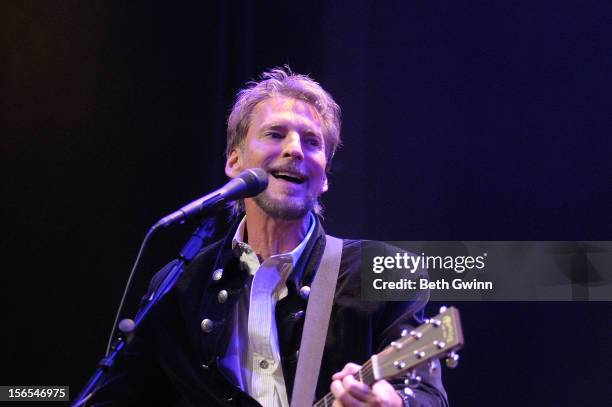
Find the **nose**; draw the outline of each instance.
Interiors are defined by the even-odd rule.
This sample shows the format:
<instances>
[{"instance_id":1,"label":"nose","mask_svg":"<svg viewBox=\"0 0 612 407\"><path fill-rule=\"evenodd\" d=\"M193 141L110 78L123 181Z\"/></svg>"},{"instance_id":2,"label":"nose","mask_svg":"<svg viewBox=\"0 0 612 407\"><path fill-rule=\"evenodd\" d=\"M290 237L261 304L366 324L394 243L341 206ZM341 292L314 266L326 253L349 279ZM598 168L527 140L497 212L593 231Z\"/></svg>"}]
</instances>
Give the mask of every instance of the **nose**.
<instances>
[{"instance_id":1,"label":"nose","mask_svg":"<svg viewBox=\"0 0 612 407\"><path fill-rule=\"evenodd\" d=\"M294 159L302 160L304 159L304 155L301 143L301 137L297 132L291 131L285 138L283 146L283 157L290 157Z\"/></svg>"}]
</instances>

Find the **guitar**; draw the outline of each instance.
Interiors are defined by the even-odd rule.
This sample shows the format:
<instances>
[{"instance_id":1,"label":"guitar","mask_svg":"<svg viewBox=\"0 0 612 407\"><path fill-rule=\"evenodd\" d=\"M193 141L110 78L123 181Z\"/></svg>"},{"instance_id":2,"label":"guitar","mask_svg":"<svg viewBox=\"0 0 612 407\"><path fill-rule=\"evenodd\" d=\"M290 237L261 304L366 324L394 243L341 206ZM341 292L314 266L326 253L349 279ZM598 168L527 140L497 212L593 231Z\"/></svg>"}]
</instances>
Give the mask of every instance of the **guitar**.
<instances>
[{"instance_id":1,"label":"guitar","mask_svg":"<svg viewBox=\"0 0 612 407\"><path fill-rule=\"evenodd\" d=\"M400 338L393 342L381 352L371 357L354 376L358 380L370 386L378 380L393 378L404 374L410 374L404 383L410 387L417 387L421 380L412 369L446 355L446 365L450 368L456 367L460 356L455 352L463 346L464 340L460 320L459 311L453 307L442 307L439 314L432 318L426 319L424 324L411 331L404 330ZM324 407L331 406L335 398L331 392L315 403L313 407Z\"/></svg>"}]
</instances>

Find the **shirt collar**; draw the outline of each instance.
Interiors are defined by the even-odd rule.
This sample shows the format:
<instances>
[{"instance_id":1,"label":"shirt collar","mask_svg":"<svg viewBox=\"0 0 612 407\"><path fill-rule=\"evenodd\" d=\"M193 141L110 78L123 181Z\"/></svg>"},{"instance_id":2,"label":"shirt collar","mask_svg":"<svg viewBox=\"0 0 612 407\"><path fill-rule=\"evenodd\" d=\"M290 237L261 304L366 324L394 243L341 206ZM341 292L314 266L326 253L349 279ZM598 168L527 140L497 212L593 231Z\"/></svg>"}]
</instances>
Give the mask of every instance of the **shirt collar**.
<instances>
[{"instance_id":1,"label":"shirt collar","mask_svg":"<svg viewBox=\"0 0 612 407\"><path fill-rule=\"evenodd\" d=\"M303 239L298 246L297 246L291 251L287 253L282 253L274 256L291 256L293 267L295 267L315 229L316 221L312 212L309 212L309 224L308 231ZM238 248L239 252L245 252L248 254L252 252L252 248L248 244L244 242L244 233L246 226L246 216L244 216L240 223L232 240L232 249L236 250Z\"/></svg>"}]
</instances>

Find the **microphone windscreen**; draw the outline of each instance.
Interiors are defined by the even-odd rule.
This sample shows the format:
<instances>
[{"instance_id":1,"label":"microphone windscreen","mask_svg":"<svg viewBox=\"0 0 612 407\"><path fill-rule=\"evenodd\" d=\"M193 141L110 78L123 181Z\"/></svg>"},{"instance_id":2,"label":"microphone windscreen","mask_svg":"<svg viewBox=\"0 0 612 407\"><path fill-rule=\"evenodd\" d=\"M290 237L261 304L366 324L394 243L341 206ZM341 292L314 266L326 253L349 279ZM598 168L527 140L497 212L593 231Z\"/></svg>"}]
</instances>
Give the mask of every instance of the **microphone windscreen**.
<instances>
[{"instance_id":1,"label":"microphone windscreen","mask_svg":"<svg viewBox=\"0 0 612 407\"><path fill-rule=\"evenodd\" d=\"M237 176L246 182L247 193L245 197L251 197L257 195L262 192L267 188L268 184L268 176L267 172L260 168L252 168L242 172L242 173Z\"/></svg>"}]
</instances>

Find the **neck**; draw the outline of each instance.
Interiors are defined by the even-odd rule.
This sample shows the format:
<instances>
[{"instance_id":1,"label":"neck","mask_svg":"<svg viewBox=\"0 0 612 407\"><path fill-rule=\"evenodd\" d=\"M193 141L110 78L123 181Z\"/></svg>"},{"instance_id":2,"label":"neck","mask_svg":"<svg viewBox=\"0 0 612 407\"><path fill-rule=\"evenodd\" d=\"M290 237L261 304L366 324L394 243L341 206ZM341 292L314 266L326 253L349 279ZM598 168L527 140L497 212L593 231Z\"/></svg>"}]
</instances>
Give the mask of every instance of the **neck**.
<instances>
[{"instance_id":1,"label":"neck","mask_svg":"<svg viewBox=\"0 0 612 407\"><path fill-rule=\"evenodd\" d=\"M309 214L300 219L292 220L285 220L271 217L255 204L250 205L247 201L246 206L246 229L248 233L248 243L262 261L274 255L289 252L299 245L306 235L309 225Z\"/></svg>"}]
</instances>

